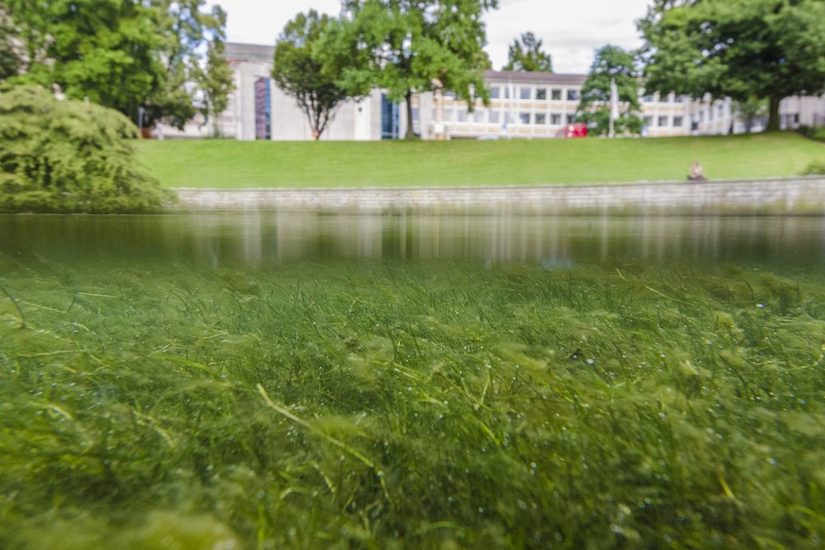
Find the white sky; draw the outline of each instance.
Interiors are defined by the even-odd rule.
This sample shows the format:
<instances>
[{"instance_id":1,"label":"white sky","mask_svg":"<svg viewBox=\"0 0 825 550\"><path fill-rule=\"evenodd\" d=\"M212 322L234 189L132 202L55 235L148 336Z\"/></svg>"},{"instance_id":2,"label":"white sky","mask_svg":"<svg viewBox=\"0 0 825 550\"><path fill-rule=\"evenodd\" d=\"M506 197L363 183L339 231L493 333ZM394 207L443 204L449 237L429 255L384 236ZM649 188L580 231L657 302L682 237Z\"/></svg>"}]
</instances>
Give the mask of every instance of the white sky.
<instances>
[{"instance_id":1,"label":"white sky","mask_svg":"<svg viewBox=\"0 0 825 550\"><path fill-rule=\"evenodd\" d=\"M531 31L544 41L543 48L552 55L555 72L586 73L591 63L594 49L608 43L627 48L635 48L641 45L634 21L645 15L648 0L499 0L500 8L487 14L488 51L497 70L506 62L508 44L521 33ZM297 13L313 8L320 12L337 15L340 5L340 0L216 0L228 13L228 37L230 41L264 44L273 44L286 22Z\"/></svg>"}]
</instances>

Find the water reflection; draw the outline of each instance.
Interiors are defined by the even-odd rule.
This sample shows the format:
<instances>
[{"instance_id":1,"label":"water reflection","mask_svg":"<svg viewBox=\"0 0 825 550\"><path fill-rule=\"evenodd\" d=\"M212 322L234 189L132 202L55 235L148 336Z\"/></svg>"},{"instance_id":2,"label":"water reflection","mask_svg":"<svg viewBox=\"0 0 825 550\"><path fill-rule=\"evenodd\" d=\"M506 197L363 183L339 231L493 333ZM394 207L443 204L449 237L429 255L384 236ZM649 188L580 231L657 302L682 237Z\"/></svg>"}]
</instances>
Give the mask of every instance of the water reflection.
<instances>
[{"instance_id":1,"label":"water reflection","mask_svg":"<svg viewBox=\"0 0 825 550\"><path fill-rule=\"evenodd\" d=\"M443 215L411 211L382 214L327 214L316 212L189 214L155 216L0 216L0 252L8 254L38 253L48 258L125 257L168 258L219 267L238 265L263 266L301 259L336 258L474 259L488 263L535 260L554 269L582 261L629 258L657 261L691 259L712 261L746 259L773 260L796 263L825 263L825 217L731 217L709 216L678 217L657 215L636 217L588 217L532 216L503 211L491 214Z\"/></svg>"}]
</instances>

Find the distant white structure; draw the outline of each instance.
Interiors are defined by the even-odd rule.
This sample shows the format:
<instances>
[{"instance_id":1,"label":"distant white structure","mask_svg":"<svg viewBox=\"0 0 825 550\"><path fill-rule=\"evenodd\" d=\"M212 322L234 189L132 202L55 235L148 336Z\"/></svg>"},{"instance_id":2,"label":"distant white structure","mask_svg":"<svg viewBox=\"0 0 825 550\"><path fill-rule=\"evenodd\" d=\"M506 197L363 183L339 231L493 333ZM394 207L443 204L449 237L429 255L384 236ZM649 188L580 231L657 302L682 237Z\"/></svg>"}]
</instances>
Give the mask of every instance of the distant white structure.
<instances>
[{"instance_id":1,"label":"distant white structure","mask_svg":"<svg viewBox=\"0 0 825 550\"><path fill-rule=\"evenodd\" d=\"M530 72L486 71L485 76L491 99L487 107L478 100L471 113L467 104L449 92L421 93L413 98L413 130L423 139L470 139L553 138L568 124L573 123L586 75ZM232 68L234 88L230 95L227 110L219 116L216 125L212 121L194 120L182 132L167 126L161 126L158 133L168 138L198 138L216 135L241 140L312 140L312 132L304 114L294 100L277 87L271 77L274 53L274 46L226 43L225 56ZM730 98L694 100L683 96L654 94L640 97L644 124L643 136L656 137L745 133L745 121L738 116ZM389 100L386 94L377 89L361 102L348 101L340 106L335 117L322 136L322 140L367 140L397 139L405 134L407 123L404 106ZM790 97L783 100L780 107L782 129L825 125L825 96L819 97ZM751 127L752 131L762 130L766 121L764 116Z\"/></svg>"}]
</instances>

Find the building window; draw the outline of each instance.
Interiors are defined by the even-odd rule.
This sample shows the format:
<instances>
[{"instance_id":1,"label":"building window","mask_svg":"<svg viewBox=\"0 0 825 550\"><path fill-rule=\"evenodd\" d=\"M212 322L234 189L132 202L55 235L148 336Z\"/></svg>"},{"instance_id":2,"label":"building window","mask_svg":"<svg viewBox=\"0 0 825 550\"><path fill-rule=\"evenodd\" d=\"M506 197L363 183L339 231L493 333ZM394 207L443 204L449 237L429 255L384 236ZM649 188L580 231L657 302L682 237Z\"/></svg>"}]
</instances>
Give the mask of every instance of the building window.
<instances>
[{"instance_id":1,"label":"building window","mask_svg":"<svg viewBox=\"0 0 825 550\"><path fill-rule=\"evenodd\" d=\"M530 100L532 97L532 88L526 87L521 87L520 90L520 96L519 96L521 100Z\"/></svg>"},{"instance_id":2,"label":"building window","mask_svg":"<svg viewBox=\"0 0 825 550\"><path fill-rule=\"evenodd\" d=\"M576 115L574 114L567 114L566 117L567 124L572 124L576 122Z\"/></svg>"},{"instance_id":3,"label":"building window","mask_svg":"<svg viewBox=\"0 0 825 550\"><path fill-rule=\"evenodd\" d=\"M506 99L510 99L510 86L506 86L504 89L504 98Z\"/></svg>"},{"instance_id":4,"label":"building window","mask_svg":"<svg viewBox=\"0 0 825 550\"><path fill-rule=\"evenodd\" d=\"M644 126L649 127L651 127L653 124L653 117L651 116L645 116L643 120L643 122Z\"/></svg>"},{"instance_id":5,"label":"building window","mask_svg":"<svg viewBox=\"0 0 825 550\"><path fill-rule=\"evenodd\" d=\"M484 110L480 109L476 109L474 112L474 122L479 123L483 123L484 121Z\"/></svg>"},{"instance_id":6,"label":"building window","mask_svg":"<svg viewBox=\"0 0 825 550\"><path fill-rule=\"evenodd\" d=\"M562 98L562 89L556 88L555 88L551 90L551 99L554 100L561 100Z\"/></svg>"},{"instance_id":7,"label":"building window","mask_svg":"<svg viewBox=\"0 0 825 550\"><path fill-rule=\"evenodd\" d=\"M705 115L704 111L700 111L698 114L699 116L697 121L701 123L704 122L704 115Z\"/></svg>"},{"instance_id":8,"label":"building window","mask_svg":"<svg viewBox=\"0 0 825 550\"><path fill-rule=\"evenodd\" d=\"M681 128L683 125L683 117L681 116L674 116L673 119L673 127Z\"/></svg>"},{"instance_id":9,"label":"building window","mask_svg":"<svg viewBox=\"0 0 825 550\"><path fill-rule=\"evenodd\" d=\"M708 110L708 121L713 121L714 119L714 111L713 106L709 106L711 107Z\"/></svg>"},{"instance_id":10,"label":"building window","mask_svg":"<svg viewBox=\"0 0 825 550\"><path fill-rule=\"evenodd\" d=\"M537 88L536 91L536 97L535 99L539 101L545 101L547 98L547 89L545 88Z\"/></svg>"},{"instance_id":11,"label":"building window","mask_svg":"<svg viewBox=\"0 0 825 550\"><path fill-rule=\"evenodd\" d=\"M489 123L494 124L498 124L500 121L500 112L495 110L491 110L490 112L489 110Z\"/></svg>"},{"instance_id":12,"label":"building window","mask_svg":"<svg viewBox=\"0 0 825 550\"><path fill-rule=\"evenodd\" d=\"M643 95L642 101L645 103L653 103L654 101L654 95L645 95L644 97Z\"/></svg>"},{"instance_id":13,"label":"building window","mask_svg":"<svg viewBox=\"0 0 825 550\"><path fill-rule=\"evenodd\" d=\"M457 110L457 121L462 123L467 121L467 110L462 108Z\"/></svg>"},{"instance_id":14,"label":"building window","mask_svg":"<svg viewBox=\"0 0 825 550\"><path fill-rule=\"evenodd\" d=\"M492 99L496 99L500 98L500 88L497 86L495 86L490 88L490 98Z\"/></svg>"},{"instance_id":15,"label":"building window","mask_svg":"<svg viewBox=\"0 0 825 550\"><path fill-rule=\"evenodd\" d=\"M685 98L684 96L680 96L676 95L678 96L674 96L674 102L677 103L683 103L685 102Z\"/></svg>"},{"instance_id":16,"label":"building window","mask_svg":"<svg viewBox=\"0 0 825 550\"><path fill-rule=\"evenodd\" d=\"M576 89L568 89L567 92L567 100L570 101L578 101L579 99L579 91Z\"/></svg>"},{"instance_id":17,"label":"building window","mask_svg":"<svg viewBox=\"0 0 825 550\"><path fill-rule=\"evenodd\" d=\"M535 122L534 120L535 125L545 125L546 123L546 114L544 113L537 113L535 116Z\"/></svg>"},{"instance_id":18,"label":"building window","mask_svg":"<svg viewBox=\"0 0 825 550\"><path fill-rule=\"evenodd\" d=\"M561 125L562 115L558 113L551 113L550 118L550 124L556 126Z\"/></svg>"},{"instance_id":19,"label":"building window","mask_svg":"<svg viewBox=\"0 0 825 550\"><path fill-rule=\"evenodd\" d=\"M668 125L668 117L666 116L659 116L658 119L658 126L661 127L667 127Z\"/></svg>"},{"instance_id":20,"label":"building window","mask_svg":"<svg viewBox=\"0 0 825 550\"><path fill-rule=\"evenodd\" d=\"M530 113L525 112L521 112L520 114L519 112L519 122L526 125L530 124L530 121L531 117Z\"/></svg>"}]
</instances>

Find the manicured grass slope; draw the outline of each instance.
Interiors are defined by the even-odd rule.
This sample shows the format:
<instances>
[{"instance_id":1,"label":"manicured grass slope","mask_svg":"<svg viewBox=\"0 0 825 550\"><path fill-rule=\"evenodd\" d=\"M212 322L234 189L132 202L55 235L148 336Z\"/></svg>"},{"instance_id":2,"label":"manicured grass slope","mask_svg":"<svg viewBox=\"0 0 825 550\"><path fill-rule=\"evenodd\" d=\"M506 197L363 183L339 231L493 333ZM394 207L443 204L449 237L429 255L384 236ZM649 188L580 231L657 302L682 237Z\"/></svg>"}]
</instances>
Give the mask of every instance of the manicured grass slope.
<instances>
[{"instance_id":1,"label":"manicured grass slope","mask_svg":"<svg viewBox=\"0 0 825 550\"><path fill-rule=\"evenodd\" d=\"M825 158L825 146L793 134L688 138L603 140L599 139L573 140L413 142L241 142L226 140L182 141L147 141L137 143L141 159L167 187L281 187L442 186L565 184L684 180L694 159L701 161L710 179L755 178L798 175L812 160Z\"/></svg>"}]
</instances>

